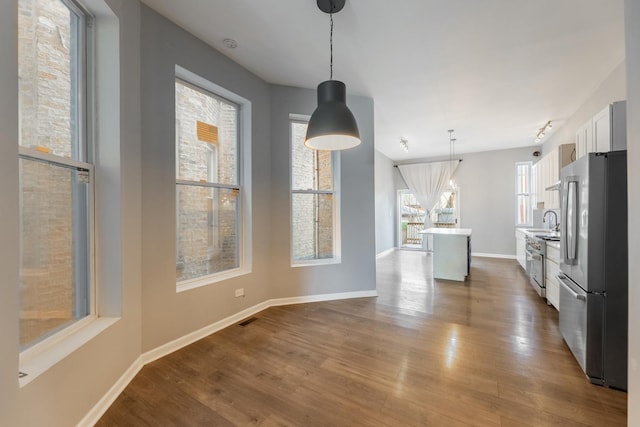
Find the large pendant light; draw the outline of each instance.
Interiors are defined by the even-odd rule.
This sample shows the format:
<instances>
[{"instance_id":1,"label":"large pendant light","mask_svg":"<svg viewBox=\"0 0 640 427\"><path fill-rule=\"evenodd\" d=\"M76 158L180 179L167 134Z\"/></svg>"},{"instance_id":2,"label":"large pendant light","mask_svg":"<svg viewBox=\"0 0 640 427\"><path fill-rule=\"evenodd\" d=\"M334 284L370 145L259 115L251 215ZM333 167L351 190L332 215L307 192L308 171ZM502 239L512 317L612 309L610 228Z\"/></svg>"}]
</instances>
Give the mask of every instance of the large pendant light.
<instances>
[{"instance_id":1,"label":"large pendant light","mask_svg":"<svg viewBox=\"0 0 640 427\"><path fill-rule=\"evenodd\" d=\"M341 150L355 147L361 143L360 137L356 120L346 104L346 87L344 83L333 79L333 13L339 12L344 6L346 0L317 0L317 5L320 10L330 15L330 79L319 84L317 88L317 96L318 106L310 118L305 139L305 145L310 148L318 150Z\"/></svg>"}]
</instances>

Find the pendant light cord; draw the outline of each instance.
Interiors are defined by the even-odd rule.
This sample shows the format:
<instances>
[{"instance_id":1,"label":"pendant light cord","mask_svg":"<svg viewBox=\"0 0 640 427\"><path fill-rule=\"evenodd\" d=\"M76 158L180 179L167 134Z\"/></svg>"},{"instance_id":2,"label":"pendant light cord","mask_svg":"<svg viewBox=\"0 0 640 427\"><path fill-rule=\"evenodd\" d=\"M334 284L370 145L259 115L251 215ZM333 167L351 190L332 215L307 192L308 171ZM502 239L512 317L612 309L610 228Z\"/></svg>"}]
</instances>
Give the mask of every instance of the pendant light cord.
<instances>
[{"instance_id":1,"label":"pendant light cord","mask_svg":"<svg viewBox=\"0 0 640 427\"><path fill-rule=\"evenodd\" d=\"M452 159L452 133L450 130L449 132L450 146L449 161L449 165L450 181L451 179Z\"/></svg>"},{"instance_id":2,"label":"pendant light cord","mask_svg":"<svg viewBox=\"0 0 640 427\"><path fill-rule=\"evenodd\" d=\"M450 178L450 185L452 182L452 171L453 153L453 144L455 140L455 139L452 138L452 134L455 130L449 130L450 148L449 168Z\"/></svg>"},{"instance_id":3,"label":"pendant light cord","mask_svg":"<svg viewBox=\"0 0 640 427\"><path fill-rule=\"evenodd\" d=\"M333 3L331 4L330 21L330 80L333 80L333 25L334 27L333 20Z\"/></svg>"}]
</instances>

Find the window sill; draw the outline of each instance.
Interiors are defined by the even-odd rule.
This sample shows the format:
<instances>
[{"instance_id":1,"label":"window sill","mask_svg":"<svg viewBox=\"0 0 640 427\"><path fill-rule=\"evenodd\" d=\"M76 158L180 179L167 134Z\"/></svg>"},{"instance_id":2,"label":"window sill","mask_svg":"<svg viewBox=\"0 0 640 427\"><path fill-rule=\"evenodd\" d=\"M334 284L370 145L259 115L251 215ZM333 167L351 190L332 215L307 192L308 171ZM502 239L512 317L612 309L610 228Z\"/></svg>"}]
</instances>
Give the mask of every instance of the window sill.
<instances>
[{"instance_id":1,"label":"window sill","mask_svg":"<svg viewBox=\"0 0 640 427\"><path fill-rule=\"evenodd\" d=\"M176 292L178 293L220 282L251 273L251 269L238 268L224 272L189 280L178 282L176 286Z\"/></svg>"},{"instance_id":2,"label":"window sill","mask_svg":"<svg viewBox=\"0 0 640 427\"><path fill-rule=\"evenodd\" d=\"M294 261L290 264L292 268L301 267L306 267L319 266L328 265L341 264L341 258L333 258L329 259L306 260L300 261Z\"/></svg>"},{"instance_id":3,"label":"window sill","mask_svg":"<svg viewBox=\"0 0 640 427\"><path fill-rule=\"evenodd\" d=\"M78 322L74 325L20 353L19 370L27 375L19 378L19 384L21 388L25 386L59 362L77 350L119 320L119 318L101 317L91 317Z\"/></svg>"}]
</instances>

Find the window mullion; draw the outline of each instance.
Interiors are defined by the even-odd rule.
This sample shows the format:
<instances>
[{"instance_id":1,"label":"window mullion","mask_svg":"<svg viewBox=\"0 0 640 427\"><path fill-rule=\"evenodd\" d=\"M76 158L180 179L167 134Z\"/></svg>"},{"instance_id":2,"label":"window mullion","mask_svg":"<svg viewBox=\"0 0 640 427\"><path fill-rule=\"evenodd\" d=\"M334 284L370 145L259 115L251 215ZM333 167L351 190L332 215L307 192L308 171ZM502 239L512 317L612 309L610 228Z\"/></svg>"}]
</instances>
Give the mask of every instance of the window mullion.
<instances>
[{"instance_id":1,"label":"window mullion","mask_svg":"<svg viewBox=\"0 0 640 427\"><path fill-rule=\"evenodd\" d=\"M335 191L331 190L291 190L292 193L297 194L312 194L327 195L331 195L335 194Z\"/></svg>"},{"instance_id":2,"label":"window mullion","mask_svg":"<svg viewBox=\"0 0 640 427\"><path fill-rule=\"evenodd\" d=\"M241 187L238 185L233 185L217 183L202 181L195 181L178 179L175 184L180 185L197 186L204 187L217 188L233 190L240 191Z\"/></svg>"},{"instance_id":3,"label":"window mullion","mask_svg":"<svg viewBox=\"0 0 640 427\"><path fill-rule=\"evenodd\" d=\"M83 170L87 171L93 169L93 164L85 162L44 152L39 151L35 149L26 147L19 147L19 158L53 164L62 167L78 170Z\"/></svg>"}]
</instances>

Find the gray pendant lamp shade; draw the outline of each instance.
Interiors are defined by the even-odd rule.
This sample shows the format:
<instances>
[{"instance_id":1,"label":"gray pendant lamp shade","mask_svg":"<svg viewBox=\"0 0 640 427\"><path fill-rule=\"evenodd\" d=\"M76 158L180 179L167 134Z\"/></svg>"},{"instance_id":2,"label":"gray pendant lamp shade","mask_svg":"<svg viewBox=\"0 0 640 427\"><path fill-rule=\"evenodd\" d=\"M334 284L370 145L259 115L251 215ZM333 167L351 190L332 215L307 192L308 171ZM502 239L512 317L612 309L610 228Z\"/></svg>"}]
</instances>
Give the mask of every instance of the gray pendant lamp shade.
<instances>
[{"instance_id":1,"label":"gray pendant lamp shade","mask_svg":"<svg viewBox=\"0 0 640 427\"><path fill-rule=\"evenodd\" d=\"M318 85L317 91L318 105L310 118L305 139L305 145L310 148L320 150L340 150L352 148L361 143L357 122L346 104L346 87L343 82L335 80L327 80Z\"/></svg>"},{"instance_id":2,"label":"gray pendant lamp shade","mask_svg":"<svg viewBox=\"0 0 640 427\"><path fill-rule=\"evenodd\" d=\"M352 148L361 143L357 122L346 104L346 87L344 83L333 79L333 14L339 12L345 6L345 0L317 0L317 5L320 10L330 15L330 79L321 83L317 86L317 96L318 104L309 121L305 138L305 145L311 149L322 150L340 150Z\"/></svg>"}]
</instances>

